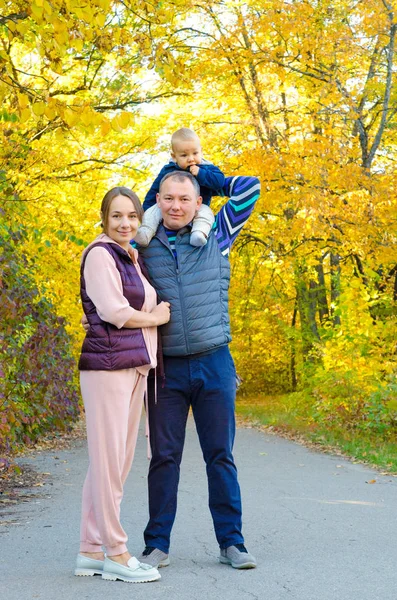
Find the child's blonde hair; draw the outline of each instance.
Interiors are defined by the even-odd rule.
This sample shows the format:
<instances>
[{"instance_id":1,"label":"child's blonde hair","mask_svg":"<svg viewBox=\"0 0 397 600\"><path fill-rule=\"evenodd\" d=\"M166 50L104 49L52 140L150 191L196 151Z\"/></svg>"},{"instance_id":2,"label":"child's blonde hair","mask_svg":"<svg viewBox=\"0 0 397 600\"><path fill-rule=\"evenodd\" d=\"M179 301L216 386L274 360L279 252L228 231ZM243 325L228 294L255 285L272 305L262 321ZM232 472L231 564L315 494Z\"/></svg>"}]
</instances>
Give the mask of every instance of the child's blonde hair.
<instances>
[{"instance_id":1,"label":"child's blonde hair","mask_svg":"<svg viewBox=\"0 0 397 600\"><path fill-rule=\"evenodd\" d=\"M171 147L173 148L175 143L179 141L196 141L200 143L200 140L197 134L192 130L184 127L179 129L172 134L171 139Z\"/></svg>"}]
</instances>

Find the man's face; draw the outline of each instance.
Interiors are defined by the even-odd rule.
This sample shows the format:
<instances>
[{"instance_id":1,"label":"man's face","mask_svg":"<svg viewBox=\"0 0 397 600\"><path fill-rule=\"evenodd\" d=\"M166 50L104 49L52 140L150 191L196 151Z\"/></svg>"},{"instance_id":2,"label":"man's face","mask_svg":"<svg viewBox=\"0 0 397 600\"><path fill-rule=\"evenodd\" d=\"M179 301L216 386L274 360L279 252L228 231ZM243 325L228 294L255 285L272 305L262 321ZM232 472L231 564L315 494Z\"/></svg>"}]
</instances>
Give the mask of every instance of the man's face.
<instances>
[{"instance_id":1,"label":"man's face","mask_svg":"<svg viewBox=\"0 0 397 600\"><path fill-rule=\"evenodd\" d=\"M188 169L189 166L201 164L202 160L202 152L201 147L199 141L191 140L185 141L178 141L173 144L171 155L173 159L178 165L182 169Z\"/></svg>"},{"instance_id":2,"label":"man's face","mask_svg":"<svg viewBox=\"0 0 397 600\"><path fill-rule=\"evenodd\" d=\"M179 181L170 177L163 183L159 192L156 197L157 203L161 211L164 224L165 227L172 230L179 230L191 222L202 202L202 197L197 194L190 180Z\"/></svg>"}]
</instances>

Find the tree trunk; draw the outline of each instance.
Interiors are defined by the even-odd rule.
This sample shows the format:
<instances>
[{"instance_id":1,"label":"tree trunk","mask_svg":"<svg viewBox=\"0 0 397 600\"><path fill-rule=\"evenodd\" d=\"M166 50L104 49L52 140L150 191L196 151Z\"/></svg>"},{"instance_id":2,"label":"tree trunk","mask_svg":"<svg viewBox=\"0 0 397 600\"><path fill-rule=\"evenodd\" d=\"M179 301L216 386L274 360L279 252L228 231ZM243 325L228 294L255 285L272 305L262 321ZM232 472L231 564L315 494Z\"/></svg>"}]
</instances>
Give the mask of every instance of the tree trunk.
<instances>
[{"instance_id":1,"label":"tree trunk","mask_svg":"<svg viewBox=\"0 0 397 600\"><path fill-rule=\"evenodd\" d=\"M318 277L317 296L317 306L319 314L320 323L322 323L329 318L329 310L327 297L325 280L323 264L321 259L318 265L315 266L317 273Z\"/></svg>"},{"instance_id":2,"label":"tree trunk","mask_svg":"<svg viewBox=\"0 0 397 600\"><path fill-rule=\"evenodd\" d=\"M296 363L296 348L295 337L293 336L291 340L291 357L290 361L291 383L292 391L296 391L297 387ZM297 316L298 312L298 301L296 297L295 301L292 320L291 325L293 329L295 329Z\"/></svg>"},{"instance_id":3,"label":"tree trunk","mask_svg":"<svg viewBox=\"0 0 397 600\"><path fill-rule=\"evenodd\" d=\"M303 360L313 362L313 358L312 353L314 340L319 340L320 338L317 327L316 318L316 282L310 280L309 285L300 277L298 275L296 285L298 307L300 318L302 342Z\"/></svg>"},{"instance_id":4,"label":"tree trunk","mask_svg":"<svg viewBox=\"0 0 397 600\"><path fill-rule=\"evenodd\" d=\"M330 255L331 282L331 316L333 317L333 321L334 325L340 325L341 323L340 316L335 314L334 307L338 305L340 293L340 279L341 275L340 260L340 256L332 253Z\"/></svg>"}]
</instances>

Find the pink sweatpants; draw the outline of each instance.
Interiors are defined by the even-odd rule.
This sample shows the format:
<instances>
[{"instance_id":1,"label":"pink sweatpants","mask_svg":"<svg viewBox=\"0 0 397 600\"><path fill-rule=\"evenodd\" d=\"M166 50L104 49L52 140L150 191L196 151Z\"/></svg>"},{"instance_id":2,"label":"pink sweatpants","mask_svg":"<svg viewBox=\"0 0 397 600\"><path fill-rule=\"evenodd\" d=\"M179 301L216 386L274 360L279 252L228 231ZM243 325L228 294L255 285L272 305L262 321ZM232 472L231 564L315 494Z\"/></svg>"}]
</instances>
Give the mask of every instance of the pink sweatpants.
<instances>
[{"instance_id":1,"label":"pink sweatpants","mask_svg":"<svg viewBox=\"0 0 397 600\"><path fill-rule=\"evenodd\" d=\"M123 495L123 486L130 470L134 455L147 378L132 368L118 371L80 371L81 391L85 408L89 461L89 466L83 489L81 529L80 536L80 552L100 552L105 545L107 556L117 555L127 551L127 536L120 523L120 506Z\"/></svg>"}]
</instances>

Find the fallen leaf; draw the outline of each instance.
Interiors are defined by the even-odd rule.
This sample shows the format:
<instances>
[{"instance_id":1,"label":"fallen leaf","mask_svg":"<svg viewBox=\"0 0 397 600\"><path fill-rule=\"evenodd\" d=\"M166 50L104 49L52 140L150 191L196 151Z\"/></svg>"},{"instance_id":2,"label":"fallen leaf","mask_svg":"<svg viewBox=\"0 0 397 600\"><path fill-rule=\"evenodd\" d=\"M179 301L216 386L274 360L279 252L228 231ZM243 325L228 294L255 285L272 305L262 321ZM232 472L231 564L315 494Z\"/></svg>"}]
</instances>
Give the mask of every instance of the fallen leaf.
<instances>
[{"instance_id":1,"label":"fallen leaf","mask_svg":"<svg viewBox=\"0 0 397 600\"><path fill-rule=\"evenodd\" d=\"M366 483L370 484L374 484L376 483L376 479L373 479L366 482Z\"/></svg>"}]
</instances>

